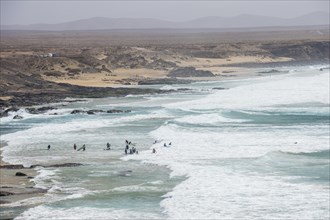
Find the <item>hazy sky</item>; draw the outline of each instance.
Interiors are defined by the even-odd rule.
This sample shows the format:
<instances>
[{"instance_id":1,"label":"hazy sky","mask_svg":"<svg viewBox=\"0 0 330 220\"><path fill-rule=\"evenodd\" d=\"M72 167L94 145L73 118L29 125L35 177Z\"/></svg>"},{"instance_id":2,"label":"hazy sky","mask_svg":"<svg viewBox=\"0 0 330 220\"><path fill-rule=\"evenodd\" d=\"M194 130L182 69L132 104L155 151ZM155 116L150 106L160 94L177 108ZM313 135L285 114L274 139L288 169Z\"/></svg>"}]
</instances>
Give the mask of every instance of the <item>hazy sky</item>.
<instances>
[{"instance_id":1,"label":"hazy sky","mask_svg":"<svg viewBox=\"0 0 330 220\"><path fill-rule=\"evenodd\" d=\"M176 0L160 1L156 0L150 1L122 1L91 1L79 1L55 0L57 1L41 0L34 1L26 0L1 0L1 24L5 24L9 25L14 24L51 23L58 23L93 17L109 17L118 18L122 17L139 18L155 18L173 21L181 21L208 16L234 16L242 14L247 14L264 15L288 18L298 16L317 11L322 11L329 12L329 0L318 1L316 0L295 0L297 1L281 0L273 1L269 0L249 1L250 0L236 1L183 1Z\"/></svg>"}]
</instances>

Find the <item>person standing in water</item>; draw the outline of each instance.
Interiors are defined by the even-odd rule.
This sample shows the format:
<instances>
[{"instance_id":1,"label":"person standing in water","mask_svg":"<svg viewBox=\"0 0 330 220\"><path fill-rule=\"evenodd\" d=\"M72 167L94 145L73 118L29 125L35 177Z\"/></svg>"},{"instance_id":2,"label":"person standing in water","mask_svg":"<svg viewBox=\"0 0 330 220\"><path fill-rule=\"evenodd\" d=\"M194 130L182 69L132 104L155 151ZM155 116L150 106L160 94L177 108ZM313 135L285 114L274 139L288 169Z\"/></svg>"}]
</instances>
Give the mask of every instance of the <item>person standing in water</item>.
<instances>
[{"instance_id":1,"label":"person standing in water","mask_svg":"<svg viewBox=\"0 0 330 220\"><path fill-rule=\"evenodd\" d=\"M52 145L48 145L47 149L50 150L51 146Z\"/></svg>"},{"instance_id":2,"label":"person standing in water","mask_svg":"<svg viewBox=\"0 0 330 220\"><path fill-rule=\"evenodd\" d=\"M77 145L75 143L73 146L74 151L75 150L77 149Z\"/></svg>"}]
</instances>

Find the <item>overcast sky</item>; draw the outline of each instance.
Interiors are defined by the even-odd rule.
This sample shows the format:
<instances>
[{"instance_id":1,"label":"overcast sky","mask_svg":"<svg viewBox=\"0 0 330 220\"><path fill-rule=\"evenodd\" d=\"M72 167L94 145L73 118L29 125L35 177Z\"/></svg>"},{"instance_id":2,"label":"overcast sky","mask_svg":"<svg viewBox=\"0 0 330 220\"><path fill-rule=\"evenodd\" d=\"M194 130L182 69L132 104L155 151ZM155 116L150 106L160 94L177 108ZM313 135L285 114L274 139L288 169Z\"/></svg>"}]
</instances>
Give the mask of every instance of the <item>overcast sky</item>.
<instances>
[{"instance_id":1,"label":"overcast sky","mask_svg":"<svg viewBox=\"0 0 330 220\"><path fill-rule=\"evenodd\" d=\"M27 0L1 0L1 25L23 24L46 23L58 23L88 18L95 17L107 17L120 18L124 17L135 18L154 18L173 21L183 21L208 16L222 16L229 17L244 14L264 15L288 18L302 15L317 11L329 12L329 0L318 1L316 0L295 0L297 1L281 0L273 1L267 0L251 1L247 0L239 1L181 1L176 0L160 1L156 0L150 1L105 1L107 0L99 1L77 1L58 0L54 1L44 0L33 1Z\"/></svg>"}]
</instances>

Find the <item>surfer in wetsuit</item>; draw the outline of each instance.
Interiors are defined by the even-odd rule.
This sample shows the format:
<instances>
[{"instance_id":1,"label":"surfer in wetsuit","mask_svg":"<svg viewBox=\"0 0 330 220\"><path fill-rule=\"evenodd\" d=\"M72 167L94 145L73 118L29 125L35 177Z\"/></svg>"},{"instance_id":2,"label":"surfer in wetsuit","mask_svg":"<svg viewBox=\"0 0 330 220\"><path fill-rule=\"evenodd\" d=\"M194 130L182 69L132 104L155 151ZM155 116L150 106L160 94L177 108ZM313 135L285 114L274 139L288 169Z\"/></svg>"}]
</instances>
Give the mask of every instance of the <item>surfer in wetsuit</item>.
<instances>
[{"instance_id":1,"label":"surfer in wetsuit","mask_svg":"<svg viewBox=\"0 0 330 220\"><path fill-rule=\"evenodd\" d=\"M85 143L82 147L82 149L84 152L86 148Z\"/></svg>"},{"instance_id":2,"label":"surfer in wetsuit","mask_svg":"<svg viewBox=\"0 0 330 220\"><path fill-rule=\"evenodd\" d=\"M153 147L152 153L156 153L155 147L154 149Z\"/></svg>"},{"instance_id":3,"label":"surfer in wetsuit","mask_svg":"<svg viewBox=\"0 0 330 220\"><path fill-rule=\"evenodd\" d=\"M111 144L107 143L107 147L106 150L110 150Z\"/></svg>"},{"instance_id":4,"label":"surfer in wetsuit","mask_svg":"<svg viewBox=\"0 0 330 220\"><path fill-rule=\"evenodd\" d=\"M48 145L47 149L50 150L51 146L52 145Z\"/></svg>"},{"instance_id":5,"label":"surfer in wetsuit","mask_svg":"<svg viewBox=\"0 0 330 220\"><path fill-rule=\"evenodd\" d=\"M74 151L75 150L77 149L77 145L75 143L73 146Z\"/></svg>"}]
</instances>

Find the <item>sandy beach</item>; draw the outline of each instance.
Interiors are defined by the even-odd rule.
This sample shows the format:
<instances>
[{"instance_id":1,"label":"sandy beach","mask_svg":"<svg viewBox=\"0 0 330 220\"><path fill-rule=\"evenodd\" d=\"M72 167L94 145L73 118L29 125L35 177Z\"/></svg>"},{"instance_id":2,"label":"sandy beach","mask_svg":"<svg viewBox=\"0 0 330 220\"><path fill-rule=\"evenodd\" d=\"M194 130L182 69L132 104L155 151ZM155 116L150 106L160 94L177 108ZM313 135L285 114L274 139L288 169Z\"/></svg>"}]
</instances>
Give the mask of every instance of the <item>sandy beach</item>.
<instances>
[{"instance_id":1,"label":"sandy beach","mask_svg":"<svg viewBox=\"0 0 330 220\"><path fill-rule=\"evenodd\" d=\"M109 73L104 71L91 73L84 73L70 77L66 76L62 77L46 76L42 77L46 80L58 83L66 83L74 85L82 86L105 87L117 87L131 85L138 85L139 81L147 79L166 79L169 72L168 70L161 70L145 68L118 68ZM176 63L180 67L193 67L198 70L211 71L216 77L190 77L189 80L200 81L221 80L222 77L241 77L251 73L247 68L235 67L235 65L244 64L256 64L269 63L288 62L293 59L286 57L279 57L275 58L270 57L250 56L233 56L225 59L209 58L191 58L184 60L178 58L168 57L161 57L166 61ZM59 68L57 71L61 71Z\"/></svg>"}]
</instances>

